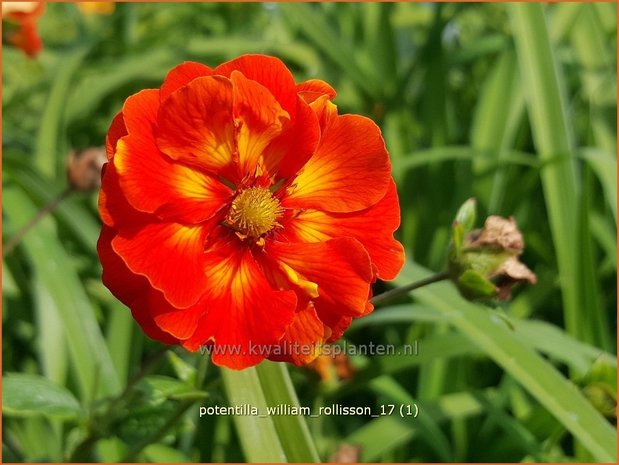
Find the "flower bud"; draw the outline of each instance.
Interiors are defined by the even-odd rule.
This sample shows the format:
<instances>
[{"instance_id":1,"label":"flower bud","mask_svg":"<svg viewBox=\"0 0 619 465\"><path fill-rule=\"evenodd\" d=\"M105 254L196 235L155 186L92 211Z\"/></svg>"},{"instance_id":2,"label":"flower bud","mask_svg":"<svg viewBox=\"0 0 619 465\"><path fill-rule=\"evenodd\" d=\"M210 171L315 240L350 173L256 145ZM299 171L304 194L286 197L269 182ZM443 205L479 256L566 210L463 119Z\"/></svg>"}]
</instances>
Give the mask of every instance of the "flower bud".
<instances>
[{"instance_id":1,"label":"flower bud","mask_svg":"<svg viewBox=\"0 0 619 465\"><path fill-rule=\"evenodd\" d=\"M518 260L524 249L524 240L513 218L504 218L497 216L491 216L486 219L483 229L472 230L475 220L475 199L469 199L459 210L452 228L452 241L449 254L449 271L451 278L463 296L470 300L498 299L507 301L511 296L511 289L516 283L523 282L536 283L536 275Z\"/></svg>"},{"instance_id":2,"label":"flower bud","mask_svg":"<svg viewBox=\"0 0 619 465\"><path fill-rule=\"evenodd\" d=\"M608 419L612 421L616 421L617 397L617 370L616 365L610 357L606 355L602 355L597 358L583 378L576 383L582 388L583 393L597 410Z\"/></svg>"}]
</instances>

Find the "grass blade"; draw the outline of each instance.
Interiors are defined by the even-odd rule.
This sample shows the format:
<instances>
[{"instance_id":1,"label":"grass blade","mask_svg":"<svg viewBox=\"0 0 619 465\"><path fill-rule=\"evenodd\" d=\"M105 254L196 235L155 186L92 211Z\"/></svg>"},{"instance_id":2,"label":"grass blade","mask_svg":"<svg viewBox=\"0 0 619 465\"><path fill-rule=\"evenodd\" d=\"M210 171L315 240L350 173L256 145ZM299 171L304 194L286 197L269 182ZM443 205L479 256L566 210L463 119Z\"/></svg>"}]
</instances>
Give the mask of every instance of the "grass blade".
<instances>
[{"instance_id":1,"label":"grass blade","mask_svg":"<svg viewBox=\"0 0 619 465\"><path fill-rule=\"evenodd\" d=\"M318 455L303 415L274 415L273 420L288 461L293 462L315 463L320 462ZM291 406L299 406L299 402L285 364L267 361L263 361L256 369L268 405L273 406L284 404Z\"/></svg>"},{"instance_id":2,"label":"grass blade","mask_svg":"<svg viewBox=\"0 0 619 465\"><path fill-rule=\"evenodd\" d=\"M61 132L62 118L70 87L74 74L78 69L90 48L89 46L83 46L59 58L57 65L58 70L55 76L42 117L37 136L36 151L35 155L37 166L42 173L49 177L55 177L59 172L57 152L58 148L58 137Z\"/></svg>"},{"instance_id":3,"label":"grass blade","mask_svg":"<svg viewBox=\"0 0 619 465\"><path fill-rule=\"evenodd\" d=\"M579 338L583 338L580 312L581 308L579 261L576 252L580 249L576 235L577 227L577 215L576 208L578 204L579 182L576 171L573 142L568 126L564 96L560 84L559 71L550 41L542 4L536 3L514 3L509 5L521 75L523 80L535 146L542 161L561 156L561 160L546 166L541 175L553 241L556 252L563 300L565 324L568 332Z\"/></svg>"},{"instance_id":4,"label":"grass blade","mask_svg":"<svg viewBox=\"0 0 619 465\"><path fill-rule=\"evenodd\" d=\"M243 451L248 462L255 463L286 463L286 457L272 417L267 415L263 417L250 415L246 416L235 415L234 420ZM257 407L262 415L266 414L267 401L263 392L258 374L255 366L239 371L222 368L221 373L230 406L241 406L247 404Z\"/></svg>"},{"instance_id":5,"label":"grass blade","mask_svg":"<svg viewBox=\"0 0 619 465\"><path fill-rule=\"evenodd\" d=\"M64 325L67 342L81 393L82 399L92 400L94 396L99 397L116 393L120 390L120 384L89 300L67 254L55 238L55 231L48 219L42 221L25 236L23 246L41 283L45 286L54 302ZM3 209L16 228L22 226L36 213L36 209L24 193L14 188L5 188L3 194Z\"/></svg>"},{"instance_id":6,"label":"grass blade","mask_svg":"<svg viewBox=\"0 0 619 465\"><path fill-rule=\"evenodd\" d=\"M415 291L415 297L442 314L457 329L468 338L515 379L574 435L593 455L597 460L608 462L616 462L617 446L617 432L593 407L574 386L549 363L522 342L506 324L503 320L482 307L464 301L450 283L439 283ZM430 277L432 273L419 265L408 262L396 281L396 285L401 285Z\"/></svg>"}]
</instances>

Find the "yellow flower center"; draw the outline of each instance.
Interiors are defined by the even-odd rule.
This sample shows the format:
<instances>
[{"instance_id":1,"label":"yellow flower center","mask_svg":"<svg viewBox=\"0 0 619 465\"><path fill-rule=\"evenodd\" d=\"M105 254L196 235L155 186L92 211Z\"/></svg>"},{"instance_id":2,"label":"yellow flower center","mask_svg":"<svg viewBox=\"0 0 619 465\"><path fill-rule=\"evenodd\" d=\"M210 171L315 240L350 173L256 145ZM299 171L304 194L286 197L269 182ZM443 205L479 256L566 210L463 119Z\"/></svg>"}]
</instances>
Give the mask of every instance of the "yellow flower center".
<instances>
[{"instance_id":1,"label":"yellow flower center","mask_svg":"<svg viewBox=\"0 0 619 465\"><path fill-rule=\"evenodd\" d=\"M277 221L282 214L283 210L278 199L276 199L268 188L260 187L250 187L240 192L233 201L227 217L227 222L242 235L250 237L256 238L278 226Z\"/></svg>"}]
</instances>

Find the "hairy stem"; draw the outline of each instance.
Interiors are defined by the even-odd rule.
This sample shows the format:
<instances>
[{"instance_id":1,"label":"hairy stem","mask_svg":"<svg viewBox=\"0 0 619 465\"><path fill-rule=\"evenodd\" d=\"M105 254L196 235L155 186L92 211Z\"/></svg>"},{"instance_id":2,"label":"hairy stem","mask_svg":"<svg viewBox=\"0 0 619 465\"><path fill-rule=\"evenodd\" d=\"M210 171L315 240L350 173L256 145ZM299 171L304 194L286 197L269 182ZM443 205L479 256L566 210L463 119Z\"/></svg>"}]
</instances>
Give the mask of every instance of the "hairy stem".
<instances>
[{"instance_id":1,"label":"hairy stem","mask_svg":"<svg viewBox=\"0 0 619 465\"><path fill-rule=\"evenodd\" d=\"M438 282L449 279L450 275L447 271L445 271L402 287L396 288L375 296L370 301L373 305L381 304L388 300L405 295L412 291L425 286Z\"/></svg>"}]
</instances>

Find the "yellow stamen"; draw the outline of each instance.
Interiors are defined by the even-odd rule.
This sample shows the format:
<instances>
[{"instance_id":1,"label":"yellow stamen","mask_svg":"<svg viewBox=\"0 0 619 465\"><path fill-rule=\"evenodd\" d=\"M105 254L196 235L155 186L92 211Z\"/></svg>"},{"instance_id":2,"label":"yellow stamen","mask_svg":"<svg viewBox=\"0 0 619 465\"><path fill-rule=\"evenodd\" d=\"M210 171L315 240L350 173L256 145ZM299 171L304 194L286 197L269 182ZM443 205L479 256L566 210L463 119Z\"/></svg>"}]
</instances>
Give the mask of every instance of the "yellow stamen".
<instances>
[{"instance_id":1,"label":"yellow stamen","mask_svg":"<svg viewBox=\"0 0 619 465\"><path fill-rule=\"evenodd\" d=\"M279 226L278 220L282 214L283 210L278 199L274 197L268 188L260 187L250 187L240 192L233 201L227 217L228 224L241 234L248 237L257 238L273 229L274 227Z\"/></svg>"}]
</instances>

